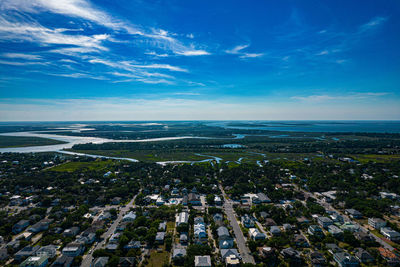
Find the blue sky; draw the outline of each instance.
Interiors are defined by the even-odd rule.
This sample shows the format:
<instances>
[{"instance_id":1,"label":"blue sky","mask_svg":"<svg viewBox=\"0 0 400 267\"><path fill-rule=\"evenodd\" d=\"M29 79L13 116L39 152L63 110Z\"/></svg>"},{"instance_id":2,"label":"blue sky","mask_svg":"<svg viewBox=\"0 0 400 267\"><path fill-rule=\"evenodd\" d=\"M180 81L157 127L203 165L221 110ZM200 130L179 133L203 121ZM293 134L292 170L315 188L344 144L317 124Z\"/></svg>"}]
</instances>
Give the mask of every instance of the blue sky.
<instances>
[{"instance_id":1,"label":"blue sky","mask_svg":"<svg viewBox=\"0 0 400 267\"><path fill-rule=\"evenodd\" d=\"M0 8L0 120L174 120L207 119L305 120L310 119L400 119L400 1L219 1L79 0L1 0Z\"/></svg>"}]
</instances>

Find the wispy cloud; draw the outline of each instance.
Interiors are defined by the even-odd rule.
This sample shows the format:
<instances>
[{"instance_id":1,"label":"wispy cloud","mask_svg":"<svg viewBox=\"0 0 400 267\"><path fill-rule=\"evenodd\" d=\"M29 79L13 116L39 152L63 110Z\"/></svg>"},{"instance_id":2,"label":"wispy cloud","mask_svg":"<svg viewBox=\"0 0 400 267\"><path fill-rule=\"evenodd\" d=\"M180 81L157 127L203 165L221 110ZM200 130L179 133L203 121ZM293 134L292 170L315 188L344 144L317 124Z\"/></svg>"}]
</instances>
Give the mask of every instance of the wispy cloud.
<instances>
[{"instance_id":1,"label":"wispy cloud","mask_svg":"<svg viewBox=\"0 0 400 267\"><path fill-rule=\"evenodd\" d=\"M31 61L19 62L14 61L0 60L0 64L16 66L20 66L35 65L48 65L49 63L35 61Z\"/></svg>"},{"instance_id":2,"label":"wispy cloud","mask_svg":"<svg viewBox=\"0 0 400 267\"><path fill-rule=\"evenodd\" d=\"M378 27L384 23L388 20L388 17L377 16L377 17L372 18L370 21L360 26L359 31L361 32L365 32L371 30L372 30Z\"/></svg>"},{"instance_id":3,"label":"wispy cloud","mask_svg":"<svg viewBox=\"0 0 400 267\"><path fill-rule=\"evenodd\" d=\"M186 56L199 56L210 55L210 53L204 50L188 50L184 51L176 51L176 54Z\"/></svg>"},{"instance_id":4,"label":"wispy cloud","mask_svg":"<svg viewBox=\"0 0 400 267\"><path fill-rule=\"evenodd\" d=\"M42 57L38 55L22 53L3 53L1 56L8 58L18 59L33 60L38 60L42 59Z\"/></svg>"},{"instance_id":5,"label":"wispy cloud","mask_svg":"<svg viewBox=\"0 0 400 267\"><path fill-rule=\"evenodd\" d=\"M226 53L229 54L239 55L239 58L243 59L252 58L256 58L264 56L264 53L249 53L242 51L246 49L251 45L247 44L244 44L246 45L238 45L234 47L231 49L225 50Z\"/></svg>"},{"instance_id":6,"label":"wispy cloud","mask_svg":"<svg viewBox=\"0 0 400 267\"><path fill-rule=\"evenodd\" d=\"M243 45L238 45L234 47L231 49L225 50L226 53L231 54L239 54L242 50L247 48L248 47L250 46L247 44Z\"/></svg>"},{"instance_id":7,"label":"wispy cloud","mask_svg":"<svg viewBox=\"0 0 400 267\"><path fill-rule=\"evenodd\" d=\"M319 102L340 101L345 101L358 100L374 98L384 96L388 94L389 93L383 92L369 92L365 93L357 93L342 95L330 95L326 94L318 95L298 96L294 96L290 99L297 100L307 102Z\"/></svg>"}]
</instances>

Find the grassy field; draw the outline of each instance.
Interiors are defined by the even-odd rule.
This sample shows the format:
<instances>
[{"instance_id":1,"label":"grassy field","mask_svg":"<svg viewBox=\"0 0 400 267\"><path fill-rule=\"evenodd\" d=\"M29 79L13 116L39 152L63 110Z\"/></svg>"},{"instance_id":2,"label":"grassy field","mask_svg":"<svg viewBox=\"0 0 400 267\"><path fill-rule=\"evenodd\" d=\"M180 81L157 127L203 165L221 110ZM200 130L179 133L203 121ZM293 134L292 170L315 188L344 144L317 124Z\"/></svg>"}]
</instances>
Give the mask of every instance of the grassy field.
<instances>
[{"instance_id":1,"label":"grassy field","mask_svg":"<svg viewBox=\"0 0 400 267\"><path fill-rule=\"evenodd\" d=\"M53 145L66 143L64 142L50 139L34 137L25 137L5 136L0 136L0 148L13 147L19 147L38 146Z\"/></svg>"},{"instance_id":2,"label":"grassy field","mask_svg":"<svg viewBox=\"0 0 400 267\"><path fill-rule=\"evenodd\" d=\"M72 172L80 170L100 170L102 169L107 170L108 166L114 164L112 160L108 160L106 161L101 161L81 162L69 162L56 166L52 168L48 169L48 171L67 172Z\"/></svg>"},{"instance_id":3,"label":"grassy field","mask_svg":"<svg viewBox=\"0 0 400 267\"><path fill-rule=\"evenodd\" d=\"M395 155L390 155L372 154L359 154L355 155L352 155L350 156L362 163L366 163L370 161L381 163L388 162L396 160L400 160L400 156L399 154Z\"/></svg>"},{"instance_id":4,"label":"grassy field","mask_svg":"<svg viewBox=\"0 0 400 267\"><path fill-rule=\"evenodd\" d=\"M168 263L169 261L169 254L168 252L164 250L165 251L160 252L153 250L150 255L150 257L148 260L148 264L145 266L150 267L158 267L163 266L164 263Z\"/></svg>"}]
</instances>

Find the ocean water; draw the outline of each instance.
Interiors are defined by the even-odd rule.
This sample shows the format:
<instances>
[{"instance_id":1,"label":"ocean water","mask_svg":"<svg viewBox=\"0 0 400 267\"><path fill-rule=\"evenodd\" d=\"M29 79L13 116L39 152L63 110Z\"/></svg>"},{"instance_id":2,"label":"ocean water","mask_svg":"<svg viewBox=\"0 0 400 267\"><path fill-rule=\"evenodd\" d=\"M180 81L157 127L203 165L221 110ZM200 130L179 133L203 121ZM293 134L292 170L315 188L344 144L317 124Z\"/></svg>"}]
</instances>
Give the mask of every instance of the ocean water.
<instances>
[{"instance_id":1,"label":"ocean water","mask_svg":"<svg viewBox=\"0 0 400 267\"><path fill-rule=\"evenodd\" d=\"M213 126L217 126L230 129L243 129L279 131L309 132L355 132L378 133L400 133L400 121L216 121L214 122L208 122L207 125Z\"/></svg>"}]
</instances>

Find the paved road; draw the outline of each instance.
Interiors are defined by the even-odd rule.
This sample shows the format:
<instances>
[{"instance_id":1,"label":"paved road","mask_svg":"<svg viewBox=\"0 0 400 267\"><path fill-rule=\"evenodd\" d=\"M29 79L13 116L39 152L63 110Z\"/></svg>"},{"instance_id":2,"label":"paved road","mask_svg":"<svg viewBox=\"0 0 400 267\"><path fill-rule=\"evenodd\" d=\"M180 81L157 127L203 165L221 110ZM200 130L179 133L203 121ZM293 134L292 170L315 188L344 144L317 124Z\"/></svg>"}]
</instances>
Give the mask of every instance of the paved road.
<instances>
[{"instance_id":1,"label":"paved road","mask_svg":"<svg viewBox=\"0 0 400 267\"><path fill-rule=\"evenodd\" d=\"M359 227L359 229L363 232L368 233L374 238L376 242L383 246L385 248L391 251L395 250L396 249L382 239L371 232L366 228L362 225L351 219L350 217L336 209L328 203L321 200L317 198L317 196L312 193L307 191L303 189L300 189L305 195L311 196L316 199L318 203L326 209L332 210L343 216L344 220L350 222Z\"/></svg>"},{"instance_id":2,"label":"paved road","mask_svg":"<svg viewBox=\"0 0 400 267\"><path fill-rule=\"evenodd\" d=\"M91 252L84 256L83 261L82 259L81 267L90 267L93 260L93 255L92 255L95 250L100 249L106 244L106 240L115 232L116 228L120 222L127 211L132 207L134 207L133 204L135 199L137 195L135 195L132 199L125 207L121 208L117 218L112 224L106 232L101 236L102 240L102 241L98 243L95 247L91 249Z\"/></svg>"},{"instance_id":3,"label":"paved road","mask_svg":"<svg viewBox=\"0 0 400 267\"><path fill-rule=\"evenodd\" d=\"M234 209L233 211L232 201L228 199L223 189L222 185L220 185L220 189L223 194L225 200L224 203L223 208L233 229L236 239L237 245L239 249L239 252L241 256L244 263L250 263L255 264L255 261L248 248L246 244L246 241L244 236L236 219Z\"/></svg>"}]
</instances>

